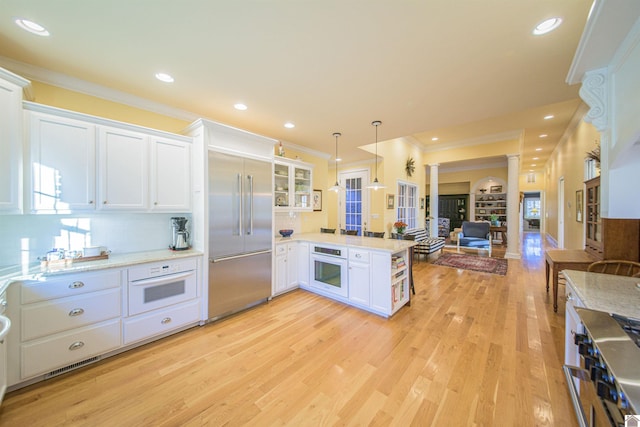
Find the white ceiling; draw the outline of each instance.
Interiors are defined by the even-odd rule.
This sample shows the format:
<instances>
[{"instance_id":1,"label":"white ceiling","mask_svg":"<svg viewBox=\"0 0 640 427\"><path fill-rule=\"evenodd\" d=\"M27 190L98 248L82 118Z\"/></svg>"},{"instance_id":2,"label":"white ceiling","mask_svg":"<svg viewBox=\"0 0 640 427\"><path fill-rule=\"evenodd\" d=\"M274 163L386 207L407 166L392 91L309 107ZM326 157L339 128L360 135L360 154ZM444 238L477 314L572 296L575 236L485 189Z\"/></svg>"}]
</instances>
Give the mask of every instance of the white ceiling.
<instances>
[{"instance_id":1,"label":"white ceiling","mask_svg":"<svg viewBox=\"0 0 640 427\"><path fill-rule=\"evenodd\" d=\"M51 70L270 137L332 154L335 141L331 133L341 131L339 154L347 163L371 159L370 153L357 148L375 141L374 120L380 120L379 141L404 137L433 150L431 137L439 136L438 144L457 144L463 141L489 140L517 132L524 134L523 170L527 170L534 156L540 157L533 169L541 169L580 104L577 85L569 86L565 81L591 6L591 0L247 0L108 0L3 0L0 9L0 57ZM14 16L37 21L52 33L45 39L23 31L13 23ZM530 32L536 24L551 16L563 17L563 25L553 33L536 37ZM160 70L176 77L173 84L160 83L152 76ZM250 109L242 112L232 108L235 102L244 102ZM287 120L297 124L293 130L282 127ZM554 120L542 120L545 114L555 114Z\"/></svg>"}]
</instances>

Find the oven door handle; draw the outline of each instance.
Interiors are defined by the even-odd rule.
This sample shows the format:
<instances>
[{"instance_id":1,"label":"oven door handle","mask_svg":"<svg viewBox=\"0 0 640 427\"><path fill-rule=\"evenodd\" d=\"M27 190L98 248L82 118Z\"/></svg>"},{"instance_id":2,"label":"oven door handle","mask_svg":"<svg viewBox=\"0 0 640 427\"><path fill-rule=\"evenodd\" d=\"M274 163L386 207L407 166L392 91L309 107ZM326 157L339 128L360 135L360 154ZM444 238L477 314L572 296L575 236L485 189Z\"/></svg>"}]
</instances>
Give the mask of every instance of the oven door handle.
<instances>
[{"instance_id":1,"label":"oven door handle","mask_svg":"<svg viewBox=\"0 0 640 427\"><path fill-rule=\"evenodd\" d=\"M160 277L145 279L135 281L131 281L130 284L134 286L142 286L155 285L163 283L167 283L186 278L194 274L193 270L187 272L162 276Z\"/></svg>"},{"instance_id":2,"label":"oven door handle","mask_svg":"<svg viewBox=\"0 0 640 427\"><path fill-rule=\"evenodd\" d=\"M576 415L580 427L588 427L586 416L583 408L581 404L577 389L573 378L584 379L589 379L589 373L584 369L568 365L563 365L563 369Z\"/></svg>"}]
</instances>

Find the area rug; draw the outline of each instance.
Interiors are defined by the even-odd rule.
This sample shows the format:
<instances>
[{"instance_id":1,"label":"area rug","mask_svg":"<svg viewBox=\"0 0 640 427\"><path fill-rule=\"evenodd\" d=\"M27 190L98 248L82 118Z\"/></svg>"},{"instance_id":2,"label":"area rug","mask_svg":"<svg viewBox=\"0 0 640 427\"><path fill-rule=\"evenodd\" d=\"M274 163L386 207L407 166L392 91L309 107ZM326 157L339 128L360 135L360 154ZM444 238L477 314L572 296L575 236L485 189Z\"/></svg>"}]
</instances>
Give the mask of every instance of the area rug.
<instances>
[{"instance_id":1,"label":"area rug","mask_svg":"<svg viewBox=\"0 0 640 427\"><path fill-rule=\"evenodd\" d=\"M501 275L505 275L507 271L508 261L502 258L494 258L456 253L449 253L445 252L432 262L434 265L438 265L461 269L483 272Z\"/></svg>"}]
</instances>

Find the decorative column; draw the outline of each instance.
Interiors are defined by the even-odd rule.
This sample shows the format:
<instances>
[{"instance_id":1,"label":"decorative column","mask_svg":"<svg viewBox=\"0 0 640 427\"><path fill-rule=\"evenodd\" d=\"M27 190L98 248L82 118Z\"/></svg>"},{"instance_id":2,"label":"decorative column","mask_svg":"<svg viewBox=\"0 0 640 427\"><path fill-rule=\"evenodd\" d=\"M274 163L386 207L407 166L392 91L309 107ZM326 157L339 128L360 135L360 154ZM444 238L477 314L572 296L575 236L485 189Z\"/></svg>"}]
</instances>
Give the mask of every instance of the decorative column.
<instances>
[{"instance_id":1,"label":"decorative column","mask_svg":"<svg viewBox=\"0 0 640 427\"><path fill-rule=\"evenodd\" d=\"M430 164L430 203L429 232L430 237L438 237L438 208L439 210L438 201L438 170L439 164Z\"/></svg>"},{"instance_id":2,"label":"decorative column","mask_svg":"<svg viewBox=\"0 0 640 427\"><path fill-rule=\"evenodd\" d=\"M520 246L519 219L519 206L520 202L519 189L519 154L507 154L508 161L507 204L507 249L505 254L505 258L517 259L521 258Z\"/></svg>"}]
</instances>

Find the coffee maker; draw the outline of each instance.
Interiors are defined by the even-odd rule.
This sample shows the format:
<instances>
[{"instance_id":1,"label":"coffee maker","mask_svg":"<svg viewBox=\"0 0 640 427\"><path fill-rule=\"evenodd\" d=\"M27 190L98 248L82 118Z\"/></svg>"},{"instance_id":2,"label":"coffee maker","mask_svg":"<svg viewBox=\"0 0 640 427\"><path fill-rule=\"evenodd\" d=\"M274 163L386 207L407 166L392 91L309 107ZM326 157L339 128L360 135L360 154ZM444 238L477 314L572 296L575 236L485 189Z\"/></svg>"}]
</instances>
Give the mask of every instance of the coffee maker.
<instances>
[{"instance_id":1,"label":"coffee maker","mask_svg":"<svg viewBox=\"0 0 640 427\"><path fill-rule=\"evenodd\" d=\"M186 228L186 224L188 219L184 217L171 217L172 227L172 243L169 249L176 250L184 250L189 249L189 234Z\"/></svg>"}]
</instances>

